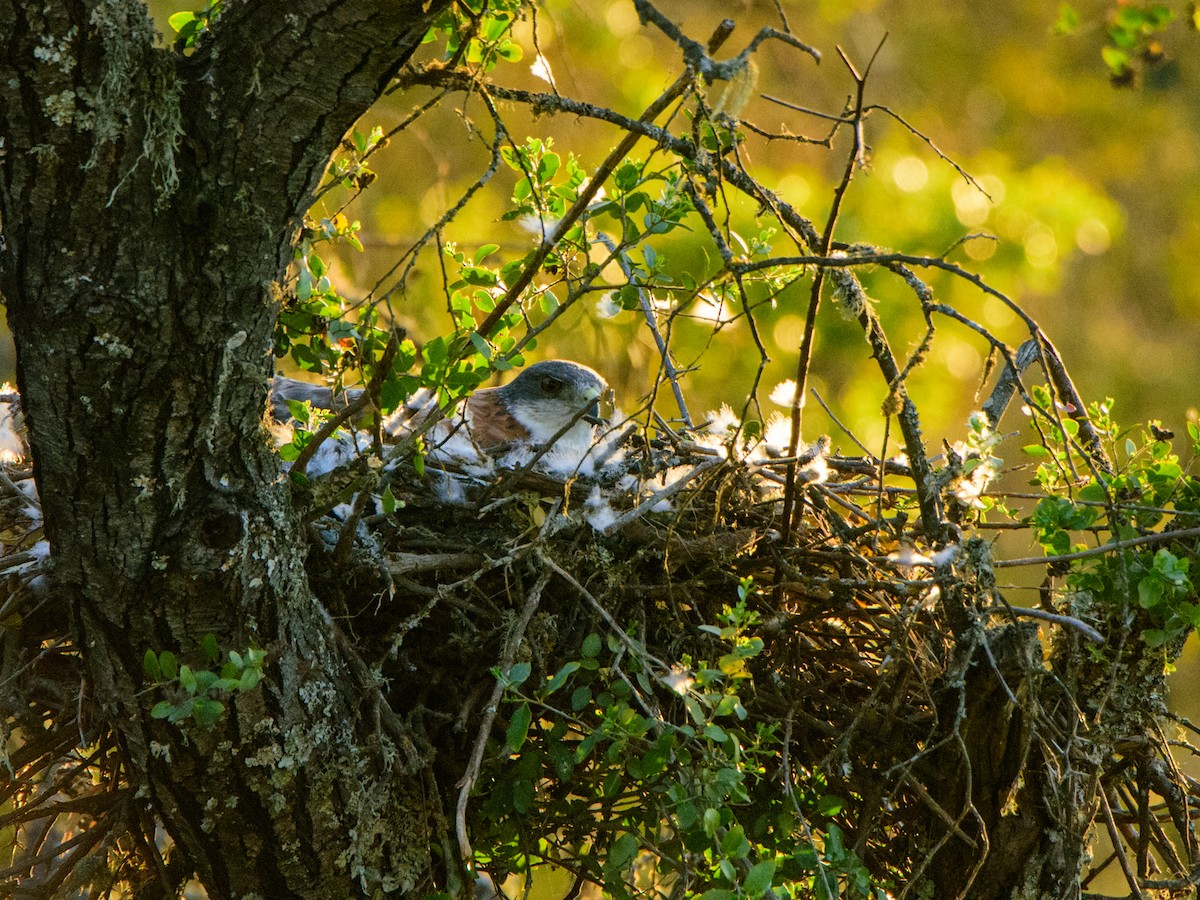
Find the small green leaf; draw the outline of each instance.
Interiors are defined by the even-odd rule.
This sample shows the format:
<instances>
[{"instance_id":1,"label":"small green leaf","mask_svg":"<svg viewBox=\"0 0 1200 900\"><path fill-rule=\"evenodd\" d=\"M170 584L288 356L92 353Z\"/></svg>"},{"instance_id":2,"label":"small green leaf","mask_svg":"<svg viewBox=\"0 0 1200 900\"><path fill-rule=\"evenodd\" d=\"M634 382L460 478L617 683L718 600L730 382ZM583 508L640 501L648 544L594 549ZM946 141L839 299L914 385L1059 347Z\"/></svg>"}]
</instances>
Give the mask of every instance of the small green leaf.
<instances>
[{"instance_id":1,"label":"small green leaf","mask_svg":"<svg viewBox=\"0 0 1200 900\"><path fill-rule=\"evenodd\" d=\"M201 728L210 728L218 721L225 709L224 704L217 700L206 698L197 698L192 705L191 716Z\"/></svg>"},{"instance_id":2,"label":"small green leaf","mask_svg":"<svg viewBox=\"0 0 1200 900\"><path fill-rule=\"evenodd\" d=\"M148 679L152 681L159 681L162 677L162 671L159 662L158 655L152 650L147 650L143 660L143 670Z\"/></svg>"},{"instance_id":3,"label":"small green leaf","mask_svg":"<svg viewBox=\"0 0 1200 900\"><path fill-rule=\"evenodd\" d=\"M499 245L494 243L490 243L481 246L476 252L473 259L474 264L477 266L485 259L494 253L499 249Z\"/></svg>"},{"instance_id":4,"label":"small green leaf","mask_svg":"<svg viewBox=\"0 0 1200 900\"><path fill-rule=\"evenodd\" d=\"M204 635L201 642L201 649L210 662L215 663L220 659L220 653L216 638L214 634L210 632Z\"/></svg>"},{"instance_id":5,"label":"small green leaf","mask_svg":"<svg viewBox=\"0 0 1200 900\"><path fill-rule=\"evenodd\" d=\"M529 676L531 672L531 664L524 662L513 665L509 670L507 674L508 683L512 686L516 686L522 684Z\"/></svg>"},{"instance_id":6,"label":"small green leaf","mask_svg":"<svg viewBox=\"0 0 1200 900\"><path fill-rule=\"evenodd\" d=\"M579 670L580 664L576 661L569 661L547 682L544 691L547 696L553 693L565 684L570 675Z\"/></svg>"},{"instance_id":7,"label":"small green leaf","mask_svg":"<svg viewBox=\"0 0 1200 900\"><path fill-rule=\"evenodd\" d=\"M751 897L761 896L765 891L771 887L774 876L776 865L775 860L763 860L752 867L745 877L742 886L744 891Z\"/></svg>"},{"instance_id":8,"label":"small green leaf","mask_svg":"<svg viewBox=\"0 0 1200 900\"><path fill-rule=\"evenodd\" d=\"M532 713L528 703L523 703L515 710L506 733L506 742L511 752L518 752L525 740L532 721Z\"/></svg>"},{"instance_id":9,"label":"small green leaf","mask_svg":"<svg viewBox=\"0 0 1200 900\"><path fill-rule=\"evenodd\" d=\"M262 677L261 669L255 668L248 668L243 671L240 681L240 691L248 691L254 688L260 681Z\"/></svg>"},{"instance_id":10,"label":"small green leaf","mask_svg":"<svg viewBox=\"0 0 1200 900\"><path fill-rule=\"evenodd\" d=\"M159 656L159 661L163 678L169 681L175 679L177 675L177 661L174 653L170 651L163 651Z\"/></svg>"},{"instance_id":11,"label":"small green leaf","mask_svg":"<svg viewBox=\"0 0 1200 900\"><path fill-rule=\"evenodd\" d=\"M743 858L747 856L751 848L745 837L744 828L740 825L735 825L728 830L721 842L721 849L729 858Z\"/></svg>"},{"instance_id":12,"label":"small green leaf","mask_svg":"<svg viewBox=\"0 0 1200 900\"><path fill-rule=\"evenodd\" d=\"M585 639L581 647L581 655L585 658L594 658L598 656L602 647L602 642L600 636L595 633L591 633Z\"/></svg>"},{"instance_id":13,"label":"small green leaf","mask_svg":"<svg viewBox=\"0 0 1200 900\"><path fill-rule=\"evenodd\" d=\"M197 683L196 676L188 665L182 665L179 670L179 677L180 685L184 690L190 694L195 694L197 687Z\"/></svg>"},{"instance_id":14,"label":"small green leaf","mask_svg":"<svg viewBox=\"0 0 1200 900\"><path fill-rule=\"evenodd\" d=\"M385 487L381 497L381 503L384 514L389 515L393 514L397 507L397 502L389 483Z\"/></svg>"},{"instance_id":15,"label":"small green leaf","mask_svg":"<svg viewBox=\"0 0 1200 900\"><path fill-rule=\"evenodd\" d=\"M627 832L621 835L613 844L608 854L607 866L617 870L623 868L633 860L638 850L638 843L636 835Z\"/></svg>"},{"instance_id":16,"label":"small green leaf","mask_svg":"<svg viewBox=\"0 0 1200 900\"><path fill-rule=\"evenodd\" d=\"M484 337L473 330L470 334L470 339L476 350L486 360L490 361L494 352L492 347Z\"/></svg>"},{"instance_id":17,"label":"small green leaf","mask_svg":"<svg viewBox=\"0 0 1200 900\"><path fill-rule=\"evenodd\" d=\"M162 719L166 718L170 715L172 708L172 704L164 700L155 704L151 711L151 716L155 719Z\"/></svg>"},{"instance_id":18,"label":"small green leaf","mask_svg":"<svg viewBox=\"0 0 1200 900\"><path fill-rule=\"evenodd\" d=\"M1069 35L1074 33L1080 26L1080 17L1077 11L1068 3L1061 3L1059 11L1059 16L1053 28L1054 33L1062 35Z\"/></svg>"},{"instance_id":19,"label":"small green leaf","mask_svg":"<svg viewBox=\"0 0 1200 900\"><path fill-rule=\"evenodd\" d=\"M171 15L168 19L168 24L174 31L180 32L188 23L198 21L195 13L191 11L182 11Z\"/></svg>"},{"instance_id":20,"label":"small green leaf","mask_svg":"<svg viewBox=\"0 0 1200 900\"><path fill-rule=\"evenodd\" d=\"M1137 587L1139 605L1146 610L1158 606L1162 599L1163 586L1161 580L1155 577L1147 577L1140 580Z\"/></svg>"},{"instance_id":21,"label":"small green leaf","mask_svg":"<svg viewBox=\"0 0 1200 900\"><path fill-rule=\"evenodd\" d=\"M200 694L205 694L216 685L220 677L218 673L208 670L201 669L193 672L196 685L196 692Z\"/></svg>"}]
</instances>

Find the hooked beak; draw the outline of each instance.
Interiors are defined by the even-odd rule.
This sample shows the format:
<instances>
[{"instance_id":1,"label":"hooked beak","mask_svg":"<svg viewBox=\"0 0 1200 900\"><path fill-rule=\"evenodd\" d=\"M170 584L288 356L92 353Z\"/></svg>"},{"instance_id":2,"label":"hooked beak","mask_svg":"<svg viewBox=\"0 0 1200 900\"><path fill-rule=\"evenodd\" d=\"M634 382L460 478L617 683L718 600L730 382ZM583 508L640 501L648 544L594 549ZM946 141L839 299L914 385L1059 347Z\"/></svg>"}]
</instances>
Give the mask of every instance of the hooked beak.
<instances>
[{"instance_id":1,"label":"hooked beak","mask_svg":"<svg viewBox=\"0 0 1200 900\"><path fill-rule=\"evenodd\" d=\"M581 417L583 421L585 421L592 425L597 426L604 424L604 420L600 419L600 407L598 399L589 406Z\"/></svg>"}]
</instances>

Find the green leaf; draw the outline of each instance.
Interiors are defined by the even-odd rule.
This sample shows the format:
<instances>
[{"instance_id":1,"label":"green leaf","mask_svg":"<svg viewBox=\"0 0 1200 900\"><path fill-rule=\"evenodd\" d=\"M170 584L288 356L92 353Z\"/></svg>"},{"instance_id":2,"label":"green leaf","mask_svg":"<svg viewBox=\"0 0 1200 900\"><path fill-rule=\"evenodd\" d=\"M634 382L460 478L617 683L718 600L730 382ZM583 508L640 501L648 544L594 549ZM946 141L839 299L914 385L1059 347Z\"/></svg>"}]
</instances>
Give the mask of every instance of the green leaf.
<instances>
[{"instance_id":1,"label":"green leaf","mask_svg":"<svg viewBox=\"0 0 1200 900\"><path fill-rule=\"evenodd\" d=\"M600 636L595 633L591 633L585 639L581 647L581 655L585 658L594 658L598 656L602 647L602 642Z\"/></svg>"},{"instance_id":2,"label":"green leaf","mask_svg":"<svg viewBox=\"0 0 1200 900\"><path fill-rule=\"evenodd\" d=\"M179 677L180 685L184 690L190 694L196 693L197 683L195 675L189 666L183 664L179 670Z\"/></svg>"},{"instance_id":3,"label":"green leaf","mask_svg":"<svg viewBox=\"0 0 1200 900\"><path fill-rule=\"evenodd\" d=\"M240 691L248 691L254 688L261 681L262 675L261 669L255 668L247 668L242 673L240 681Z\"/></svg>"},{"instance_id":4,"label":"green leaf","mask_svg":"<svg viewBox=\"0 0 1200 900\"><path fill-rule=\"evenodd\" d=\"M531 664L524 662L513 665L507 673L507 680L510 686L515 686L522 684L529 676L531 672Z\"/></svg>"},{"instance_id":5,"label":"green leaf","mask_svg":"<svg viewBox=\"0 0 1200 900\"><path fill-rule=\"evenodd\" d=\"M470 339L476 350L485 360L490 361L494 351L492 347L484 337L477 332L472 331L470 334Z\"/></svg>"},{"instance_id":6,"label":"green leaf","mask_svg":"<svg viewBox=\"0 0 1200 900\"><path fill-rule=\"evenodd\" d=\"M752 867L745 877L742 886L744 891L753 898L759 896L771 887L776 867L775 860L763 860Z\"/></svg>"},{"instance_id":7,"label":"green leaf","mask_svg":"<svg viewBox=\"0 0 1200 900\"><path fill-rule=\"evenodd\" d=\"M157 654L152 650L147 650L143 659L143 670L148 679L152 681L159 681L162 677L162 672Z\"/></svg>"},{"instance_id":8,"label":"green leaf","mask_svg":"<svg viewBox=\"0 0 1200 900\"><path fill-rule=\"evenodd\" d=\"M606 868L621 869L633 861L638 849L638 841L636 835L627 832L621 835L613 844L609 852L607 861Z\"/></svg>"},{"instance_id":9,"label":"green leaf","mask_svg":"<svg viewBox=\"0 0 1200 900\"><path fill-rule=\"evenodd\" d=\"M312 408L308 403L291 399L285 399L290 415L299 423L307 425L310 421L312 414Z\"/></svg>"},{"instance_id":10,"label":"green leaf","mask_svg":"<svg viewBox=\"0 0 1200 900\"><path fill-rule=\"evenodd\" d=\"M1080 27L1080 17L1077 11L1069 4L1063 3L1060 7L1058 20L1056 22L1053 29L1055 34L1068 35L1073 33Z\"/></svg>"},{"instance_id":11,"label":"green leaf","mask_svg":"<svg viewBox=\"0 0 1200 900\"><path fill-rule=\"evenodd\" d=\"M397 502L389 483L385 487L381 497L381 502L383 511L386 515L390 515L394 513L397 507Z\"/></svg>"},{"instance_id":12,"label":"green leaf","mask_svg":"<svg viewBox=\"0 0 1200 900\"><path fill-rule=\"evenodd\" d=\"M173 707L171 702L163 700L155 704L151 711L152 718L157 719L163 719L169 716Z\"/></svg>"},{"instance_id":13,"label":"green leaf","mask_svg":"<svg viewBox=\"0 0 1200 900\"><path fill-rule=\"evenodd\" d=\"M728 857L736 859L745 857L749 854L750 846L745 836L744 829L741 825L735 825L728 830L721 842L721 849Z\"/></svg>"},{"instance_id":14,"label":"green leaf","mask_svg":"<svg viewBox=\"0 0 1200 900\"><path fill-rule=\"evenodd\" d=\"M844 801L839 797L835 795L826 795L819 798L817 805L817 809L820 814L824 816L834 816L838 814L844 806Z\"/></svg>"},{"instance_id":15,"label":"green leaf","mask_svg":"<svg viewBox=\"0 0 1200 900\"><path fill-rule=\"evenodd\" d=\"M224 704L217 700L206 698L197 698L192 705L191 716L201 728L210 728L218 721L225 709Z\"/></svg>"},{"instance_id":16,"label":"green leaf","mask_svg":"<svg viewBox=\"0 0 1200 900\"><path fill-rule=\"evenodd\" d=\"M1163 583L1158 577L1147 577L1140 580L1137 587L1139 605L1146 610L1159 605L1162 601Z\"/></svg>"},{"instance_id":17,"label":"green leaf","mask_svg":"<svg viewBox=\"0 0 1200 900\"><path fill-rule=\"evenodd\" d=\"M201 642L201 649L210 662L215 663L220 659L220 653L216 638L214 634L210 632L204 635Z\"/></svg>"},{"instance_id":18,"label":"green leaf","mask_svg":"<svg viewBox=\"0 0 1200 900\"><path fill-rule=\"evenodd\" d=\"M486 258L494 253L499 249L499 245L494 243L490 243L480 246L474 255L473 262L477 266Z\"/></svg>"},{"instance_id":19,"label":"green leaf","mask_svg":"<svg viewBox=\"0 0 1200 900\"><path fill-rule=\"evenodd\" d=\"M196 692L200 694L204 694L214 687L219 680L219 674L213 671L200 669L193 672L196 685Z\"/></svg>"},{"instance_id":20,"label":"green leaf","mask_svg":"<svg viewBox=\"0 0 1200 900\"><path fill-rule=\"evenodd\" d=\"M703 827L706 834L711 837L714 836L720 824L720 814L718 810L714 808L707 808L703 815Z\"/></svg>"},{"instance_id":21,"label":"green leaf","mask_svg":"<svg viewBox=\"0 0 1200 900\"><path fill-rule=\"evenodd\" d=\"M170 651L163 651L159 656L159 661L163 678L169 681L175 679L177 675L177 662L175 654Z\"/></svg>"},{"instance_id":22,"label":"green leaf","mask_svg":"<svg viewBox=\"0 0 1200 900\"><path fill-rule=\"evenodd\" d=\"M623 192L631 189L636 185L640 177L640 167L632 163L627 162L622 165L613 176L615 185L618 190Z\"/></svg>"},{"instance_id":23,"label":"green leaf","mask_svg":"<svg viewBox=\"0 0 1200 900\"><path fill-rule=\"evenodd\" d=\"M505 38L497 47L497 52L499 56L509 62L516 62L521 60L524 54L523 49L517 44Z\"/></svg>"},{"instance_id":24,"label":"green leaf","mask_svg":"<svg viewBox=\"0 0 1200 900\"><path fill-rule=\"evenodd\" d=\"M555 175L559 168L561 161L560 155L551 152L545 154L538 164L537 173L539 180L545 182L550 180Z\"/></svg>"},{"instance_id":25,"label":"green leaf","mask_svg":"<svg viewBox=\"0 0 1200 900\"><path fill-rule=\"evenodd\" d=\"M171 15L168 19L168 24L175 32L181 32L186 25L197 20L195 13L191 11L182 11Z\"/></svg>"},{"instance_id":26,"label":"green leaf","mask_svg":"<svg viewBox=\"0 0 1200 900\"><path fill-rule=\"evenodd\" d=\"M545 696L549 696L565 684L568 679L572 674L580 669L580 664L576 661L569 661L548 681L544 689Z\"/></svg>"},{"instance_id":27,"label":"green leaf","mask_svg":"<svg viewBox=\"0 0 1200 900\"><path fill-rule=\"evenodd\" d=\"M532 713L528 703L523 703L515 710L506 733L506 742L511 752L518 752L525 740L532 721Z\"/></svg>"}]
</instances>

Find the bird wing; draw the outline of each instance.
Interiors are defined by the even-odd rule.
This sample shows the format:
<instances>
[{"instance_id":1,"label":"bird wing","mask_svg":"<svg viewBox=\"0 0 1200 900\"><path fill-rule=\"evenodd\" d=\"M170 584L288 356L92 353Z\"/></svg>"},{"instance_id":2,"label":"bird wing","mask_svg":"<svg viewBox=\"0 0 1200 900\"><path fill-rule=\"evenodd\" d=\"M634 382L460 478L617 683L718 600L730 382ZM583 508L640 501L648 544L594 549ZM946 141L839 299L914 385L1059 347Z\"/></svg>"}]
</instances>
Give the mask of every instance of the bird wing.
<instances>
[{"instance_id":1,"label":"bird wing","mask_svg":"<svg viewBox=\"0 0 1200 900\"><path fill-rule=\"evenodd\" d=\"M489 388L477 391L467 400L467 422L471 436L477 446L483 449L491 449L502 445L531 439L528 430L515 419L504 404L499 389Z\"/></svg>"}]
</instances>

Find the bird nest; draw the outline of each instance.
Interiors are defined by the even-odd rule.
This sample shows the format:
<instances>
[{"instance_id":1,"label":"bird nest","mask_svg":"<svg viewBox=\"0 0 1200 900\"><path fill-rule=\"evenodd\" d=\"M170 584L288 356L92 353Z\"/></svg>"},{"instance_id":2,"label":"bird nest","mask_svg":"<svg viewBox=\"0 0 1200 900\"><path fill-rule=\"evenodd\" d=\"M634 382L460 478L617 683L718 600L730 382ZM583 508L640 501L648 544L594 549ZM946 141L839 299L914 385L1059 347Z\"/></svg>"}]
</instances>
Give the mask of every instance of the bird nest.
<instances>
[{"instance_id":1,"label":"bird nest","mask_svg":"<svg viewBox=\"0 0 1200 900\"><path fill-rule=\"evenodd\" d=\"M432 454L419 466L408 456L382 466L365 458L297 481L297 500L309 517L308 575L313 589L408 734L410 762L428 766L449 810L456 794L484 813L504 787L522 702L542 704L534 728L545 744L588 741L587 707L621 687L644 719L677 727L742 720L768 729L772 749L737 802L775 804L781 784L807 829L839 828L874 878L901 883L964 864L943 847L968 848L962 882L969 886L983 867L987 844L1025 820L1010 813L1022 805L1083 834L1075 806L1090 796L1087 770L1058 780L1054 799L1034 747L1057 741L1065 760L1098 752L1062 726L1076 714L1068 689L1045 691L1044 678L1087 680L1086 665L1047 672L1038 628L1005 603L996 588L988 542L951 526L932 538L923 527L913 474L905 462L833 455L825 439L792 458L773 458L734 430L713 439L629 426L609 438L600 464L547 471L529 451L486 470ZM18 456L0 466L0 616L4 644L0 682L11 779L1 800L17 804L14 822L28 828L43 821L35 810L50 775L71 816L88 816L80 798L123 788L82 775L99 760L116 774L120 752L110 738L79 748L75 714L83 678L65 614L45 585L49 563L30 469ZM548 727L558 706L528 685L561 685L588 667L607 673L612 688L571 698L561 731ZM935 482L946 510L966 510L972 467L955 454ZM2 875L12 883L43 866L52 821ZM1097 636L1079 617L1050 615L1062 625L1056 641L1078 648ZM705 681L738 684L730 706L696 711ZM602 816L591 808L577 824L602 857ZM480 847L496 815L474 820L469 830ZM452 828L466 851L471 839L461 823Z\"/></svg>"},{"instance_id":2,"label":"bird nest","mask_svg":"<svg viewBox=\"0 0 1200 900\"><path fill-rule=\"evenodd\" d=\"M873 872L900 878L932 853L940 833L972 831L948 796L961 785L926 790L937 770L969 771L959 744L947 741L946 705L961 697L961 677L978 666L1007 673L1006 691L1017 691L1042 668L1037 629L994 600L988 543L977 538L937 547L921 530L911 471L903 462L831 455L825 438L793 458L780 459L730 430L719 439L629 428L598 452L606 461L571 472L509 465L482 479L450 461L428 461L423 476L401 466L387 479L388 508L378 499L356 519L351 488L341 488L344 505L315 523L309 577L368 665L378 672L393 708L420 709L416 745L427 747L442 784L505 784L496 761L518 705L501 703L506 672L521 666L528 685L552 683L589 656L588 641L603 635L612 654L606 669L633 685L638 709L682 726L696 715L689 694L708 667L739 677L731 609L762 648L744 658L746 679L736 697L749 720L779 732L758 791L775 792L780 782L820 786L820 795L852 798L835 815ZM949 604L978 631L965 651L946 616ZM789 476L794 487L790 524L785 524ZM588 732L571 726L564 737L580 742ZM492 770L473 752L487 746ZM1016 772L1005 772L1004 788L1013 788Z\"/></svg>"}]
</instances>

